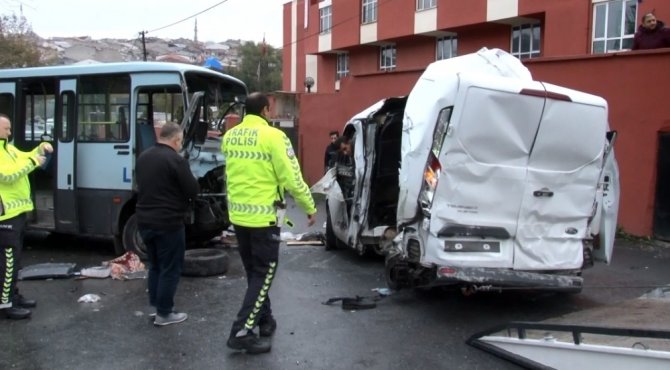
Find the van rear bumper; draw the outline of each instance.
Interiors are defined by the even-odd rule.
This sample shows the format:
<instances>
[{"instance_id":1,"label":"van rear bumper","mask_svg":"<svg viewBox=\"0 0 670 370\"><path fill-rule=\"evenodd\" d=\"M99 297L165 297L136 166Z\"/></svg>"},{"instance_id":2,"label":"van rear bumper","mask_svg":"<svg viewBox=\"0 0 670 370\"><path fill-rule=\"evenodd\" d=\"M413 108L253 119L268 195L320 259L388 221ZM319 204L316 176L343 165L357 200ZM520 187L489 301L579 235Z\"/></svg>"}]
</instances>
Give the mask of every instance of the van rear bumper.
<instances>
[{"instance_id":1,"label":"van rear bumper","mask_svg":"<svg viewBox=\"0 0 670 370\"><path fill-rule=\"evenodd\" d=\"M436 278L433 285L454 285L454 284L498 287L512 287L524 289L531 289L577 291L581 290L583 283L583 278L579 276L556 273L547 273L511 270L511 269L492 268L458 267L442 266L437 268L436 273Z\"/></svg>"}]
</instances>

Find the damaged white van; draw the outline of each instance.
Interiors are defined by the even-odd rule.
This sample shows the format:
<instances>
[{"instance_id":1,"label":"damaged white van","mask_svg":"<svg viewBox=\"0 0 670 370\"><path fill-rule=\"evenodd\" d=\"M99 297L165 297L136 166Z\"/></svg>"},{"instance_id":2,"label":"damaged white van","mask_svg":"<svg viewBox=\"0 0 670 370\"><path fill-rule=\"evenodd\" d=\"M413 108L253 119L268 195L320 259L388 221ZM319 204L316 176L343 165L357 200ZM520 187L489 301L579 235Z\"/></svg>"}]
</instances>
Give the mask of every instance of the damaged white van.
<instances>
[{"instance_id":1,"label":"damaged white van","mask_svg":"<svg viewBox=\"0 0 670 370\"><path fill-rule=\"evenodd\" d=\"M346 126L343 134L352 138L355 179L347 200L333 170L318 185L326 185L328 201L327 246L348 245L362 253L370 249L386 255L386 279L391 288L455 285L471 290L513 287L579 292L582 286L581 272L596 260L610 262L615 235L619 197L618 169L613 150L616 133L609 131L607 101L597 96L533 80L529 72L516 58L501 50L483 49L476 53L432 63L421 76L407 98L389 98L356 115Z\"/></svg>"}]
</instances>

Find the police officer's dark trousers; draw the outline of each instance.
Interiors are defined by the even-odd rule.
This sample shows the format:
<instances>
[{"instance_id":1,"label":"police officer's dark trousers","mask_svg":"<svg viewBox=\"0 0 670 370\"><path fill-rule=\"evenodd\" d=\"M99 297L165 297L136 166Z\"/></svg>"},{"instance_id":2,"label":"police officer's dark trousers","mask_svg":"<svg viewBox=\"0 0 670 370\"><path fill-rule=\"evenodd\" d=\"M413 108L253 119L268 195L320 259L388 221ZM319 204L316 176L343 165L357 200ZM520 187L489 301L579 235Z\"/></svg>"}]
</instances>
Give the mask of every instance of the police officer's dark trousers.
<instances>
[{"instance_id":1,"label":"police officer's dark trousers","mask_svg":"<svg viewBox=\"0 0 670 370\"><path fill-rule=\"evenodd\" d=\"M23 241L26 218L25 214L20 215L6 220L0 221L0 309L10 307L13 299L18 292L16 285L20 266L20 259L23 246Z\"/></svg>"},{"instance_id":2,"label":"police officer's dark trousers","mask_svg":"<svg viewBox=\"0 0 670 370\"><path fill-rule=\"evenodd\" d=\"M253 228L234 225L239 251L247 276L247 288L241 308L232 327L231 336L244 329L250 330L257 326L260 319L272 316L269 292L277 268L280 239L279 235L280 229L276 226Z\"/></svg>"}]
</instances>

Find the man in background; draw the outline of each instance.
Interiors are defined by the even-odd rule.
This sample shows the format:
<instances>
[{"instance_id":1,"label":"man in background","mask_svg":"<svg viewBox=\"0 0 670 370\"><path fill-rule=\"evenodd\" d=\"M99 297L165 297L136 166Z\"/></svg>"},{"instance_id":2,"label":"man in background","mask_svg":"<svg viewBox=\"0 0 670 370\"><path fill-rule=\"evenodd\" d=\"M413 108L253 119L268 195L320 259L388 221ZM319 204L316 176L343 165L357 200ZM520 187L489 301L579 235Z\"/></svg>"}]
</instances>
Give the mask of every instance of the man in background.
<instances>
[{"instance_id":1,"label":"man in background","mask_svg":"<svg viewBox=\"0 0 670 370\"><path fill-rule=\"evenodd\" d=\"M326 148L324 159L324 172L326 172L335 165L335 161L337 157L339 148L335 142L339 136L339 131L332 131L329 133L330 139L330 144Z\"/></svg>"},{"instance_id":2,"label":"man in background","mask_svg":"<svg viewBox=\"0 0 670 370\"><path fill-rule=\"evenodd\" d=\"M646 13L641 19L641 24L634 36L632 50L664 48L670 47L670 29L665 26L664 22L658 20L653 13Z\"/></svg>"}]
</instances>

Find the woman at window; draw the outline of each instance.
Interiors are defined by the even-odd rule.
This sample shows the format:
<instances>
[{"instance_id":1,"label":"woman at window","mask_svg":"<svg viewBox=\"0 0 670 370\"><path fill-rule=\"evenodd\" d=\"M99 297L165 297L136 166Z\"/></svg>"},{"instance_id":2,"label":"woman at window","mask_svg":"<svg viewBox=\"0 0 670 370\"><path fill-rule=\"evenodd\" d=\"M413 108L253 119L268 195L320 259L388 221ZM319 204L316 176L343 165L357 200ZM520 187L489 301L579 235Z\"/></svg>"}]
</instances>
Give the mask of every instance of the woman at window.
<instances>
[{"instance_id":1,"label":"woman at window","mask_svg":"<svg viewBox=\"0 0 670 370\"><path fill-rule=\"evenodd\" d=\"M661 48L670 47L670 28L666 28L664 22L657 20L654 14L648 13L642 17L642 23L639 27L638 31L635 33L632 50Z\"/></svg>"}]
</instances>

